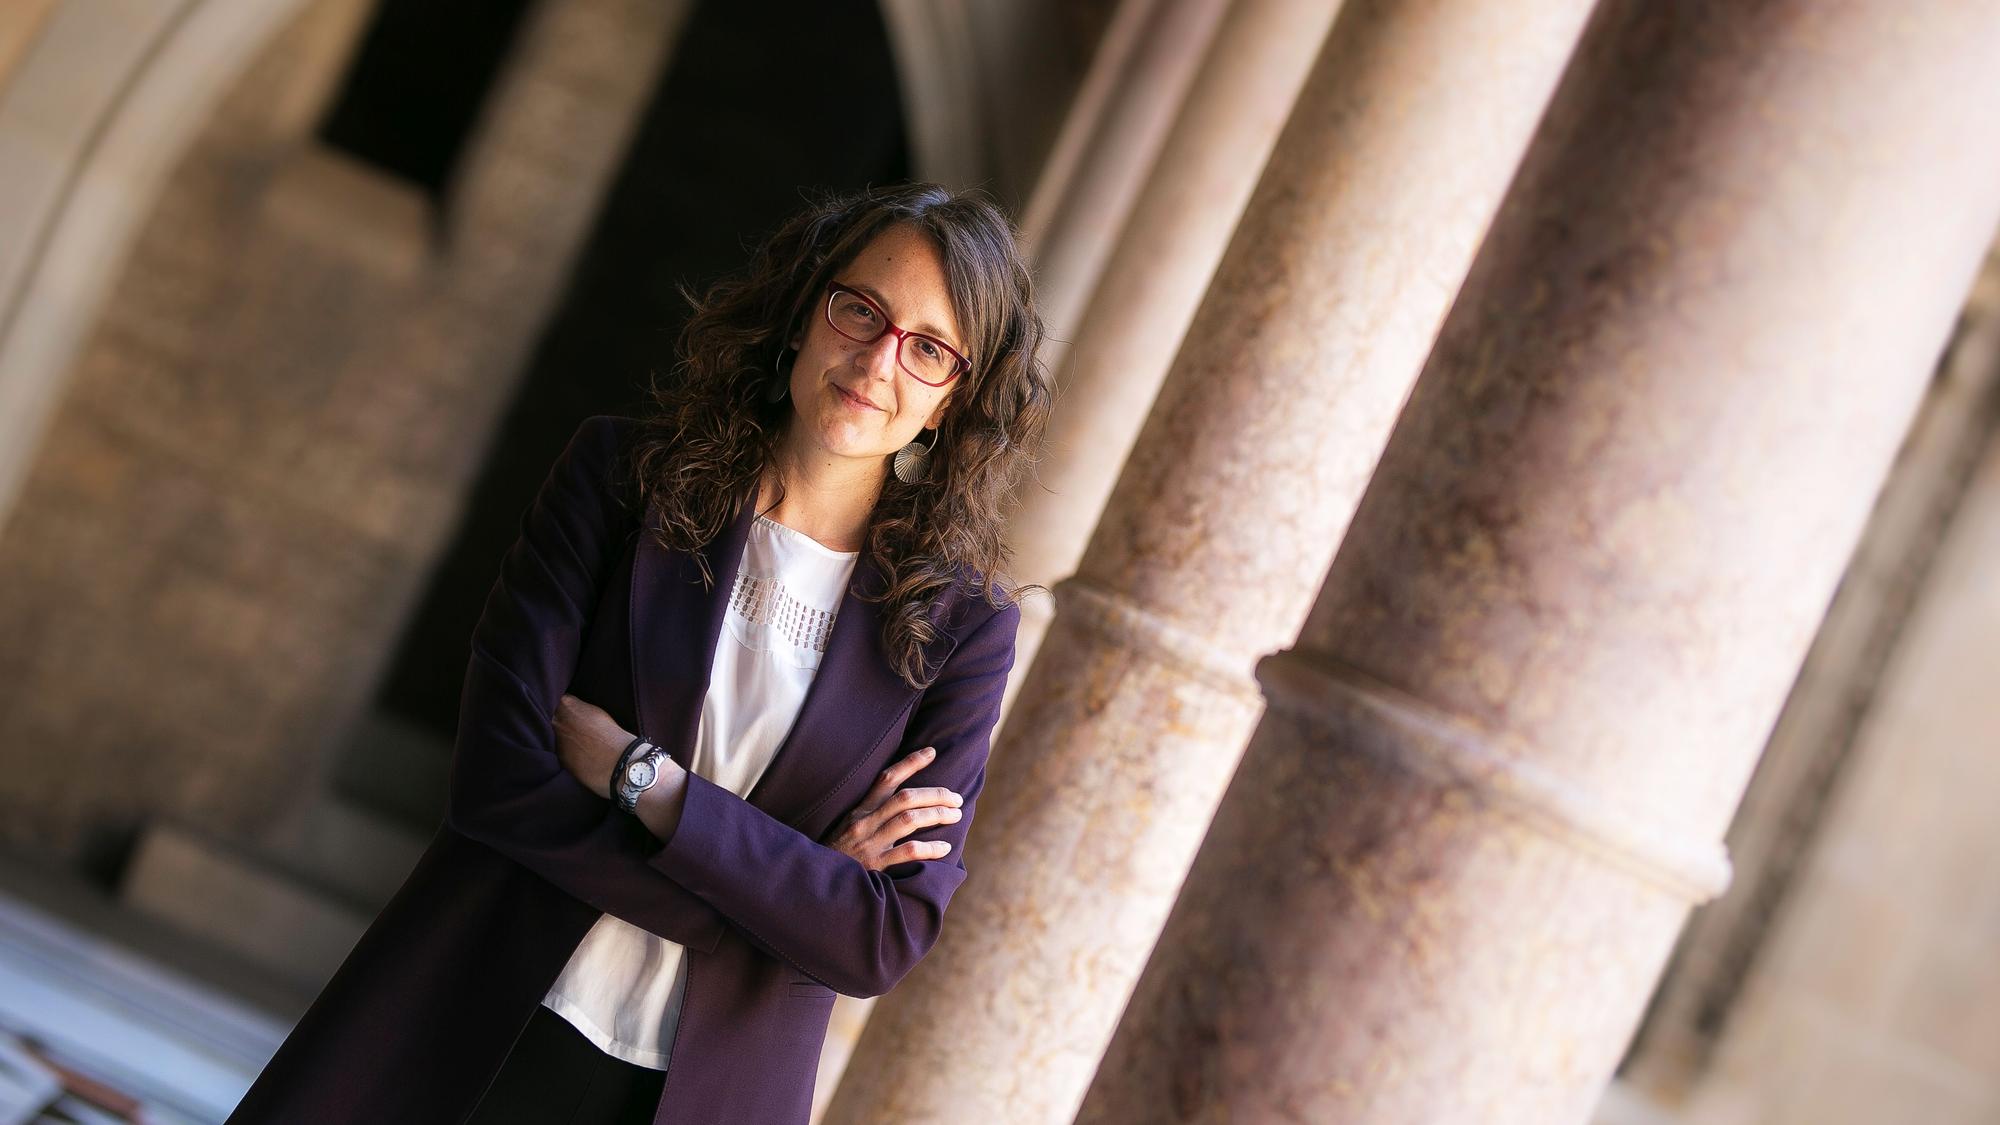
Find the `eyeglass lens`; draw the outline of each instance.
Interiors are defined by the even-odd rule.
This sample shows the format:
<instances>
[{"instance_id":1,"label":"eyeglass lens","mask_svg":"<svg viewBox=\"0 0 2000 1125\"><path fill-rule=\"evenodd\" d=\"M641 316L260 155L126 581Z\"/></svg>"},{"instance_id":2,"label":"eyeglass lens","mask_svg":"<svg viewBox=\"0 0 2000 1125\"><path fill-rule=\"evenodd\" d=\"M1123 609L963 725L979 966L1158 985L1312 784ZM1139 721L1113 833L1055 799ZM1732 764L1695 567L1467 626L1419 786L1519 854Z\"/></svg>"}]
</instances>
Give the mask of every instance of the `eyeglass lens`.
<instances>
[{"instance_id":1,"label":"eyeglass lens","mask_svg":"<svg viewBox=\"0 0 2000 1125\"><path fill-rule=\"evenodd\" d=\"M829 321L838 332L858 342L871 342L880 337L887 327L887 320L873 304L859 295L846 290L834 289L828 307ZM958 365L954 355L931 337L909 332L899 342L899 361L912 374L929 383L941 383L951 377Z\"/></svg>"}]
</instances>

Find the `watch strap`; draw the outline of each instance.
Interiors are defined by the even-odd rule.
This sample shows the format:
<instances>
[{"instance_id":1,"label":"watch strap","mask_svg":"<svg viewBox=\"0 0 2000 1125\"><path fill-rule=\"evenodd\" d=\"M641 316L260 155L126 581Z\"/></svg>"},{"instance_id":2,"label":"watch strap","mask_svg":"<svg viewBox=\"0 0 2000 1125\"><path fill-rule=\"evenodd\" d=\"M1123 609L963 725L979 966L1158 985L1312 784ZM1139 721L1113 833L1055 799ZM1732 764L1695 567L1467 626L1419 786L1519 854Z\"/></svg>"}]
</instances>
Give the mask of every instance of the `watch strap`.
<instances>
[{"instance_id":1,"label":"watch strap","mask_svg":"<svg viewBox=\"0 0 2000 1125\"><path fill-rule=\"evenodd\" d=\"M638 750L643 746L649 745L642 735L633 738L623 750L611 774L609 789L610 797L623 807L627 807L624 796L626 770Z\"/></svg>"},{"instance_id":2,"label":"watch strap","mask_svg":"<svg viewBox=\"0 0 2000 1125\"><path fill-rule=\"evenodd\" d=\"M650 767L648 779L644 784L634 785L628 780L621 785L617 797L618 803L625 811L636 813L637 801L659 781L662 763L669 758L667 751L658 745L648 744L635 754L627 769L627 776L642 763Z\"/></svg>"}]
</instances>

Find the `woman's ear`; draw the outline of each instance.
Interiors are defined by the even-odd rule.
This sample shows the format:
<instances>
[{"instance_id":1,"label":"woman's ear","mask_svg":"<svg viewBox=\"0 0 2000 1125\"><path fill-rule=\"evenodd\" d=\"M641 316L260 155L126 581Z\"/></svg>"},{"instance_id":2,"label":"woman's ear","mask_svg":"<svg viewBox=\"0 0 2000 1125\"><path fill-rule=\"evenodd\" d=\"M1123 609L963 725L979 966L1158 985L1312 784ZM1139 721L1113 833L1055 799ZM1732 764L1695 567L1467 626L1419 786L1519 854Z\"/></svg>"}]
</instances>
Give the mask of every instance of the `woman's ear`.
<instances>
[{"instance_id":1,"label":"woman's ear","mask_svg":"<svg viewBox=\"0 0 2000 1125\"><path fill-rule=\"evenodd\" d=\"M945 398L941 399L931 415L926 421L925 429L937 429L941 427L947 413L953 394L948 393Z\"/></svg>"}]
</instances>

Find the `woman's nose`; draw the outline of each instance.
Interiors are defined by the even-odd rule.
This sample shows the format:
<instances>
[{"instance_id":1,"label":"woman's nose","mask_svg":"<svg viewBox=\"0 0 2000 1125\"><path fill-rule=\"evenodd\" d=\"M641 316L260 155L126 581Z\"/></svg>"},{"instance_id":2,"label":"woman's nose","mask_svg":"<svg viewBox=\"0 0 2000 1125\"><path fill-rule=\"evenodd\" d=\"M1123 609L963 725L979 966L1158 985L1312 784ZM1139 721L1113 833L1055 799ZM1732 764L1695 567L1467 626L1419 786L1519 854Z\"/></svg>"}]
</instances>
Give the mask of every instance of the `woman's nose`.
<instances>
[{"instance_id":1,"label":"woman's nose","mask_svg":"<svg viewBox=\"0 0 2000 1125\"><path fill-rule=\"evenodd\" d=\"M865 368L873 374L883 375L890 379L894 378L898 362L899 340L893 333L884 332L881 336L864 347Z\"/></svg>"}]
</instances>

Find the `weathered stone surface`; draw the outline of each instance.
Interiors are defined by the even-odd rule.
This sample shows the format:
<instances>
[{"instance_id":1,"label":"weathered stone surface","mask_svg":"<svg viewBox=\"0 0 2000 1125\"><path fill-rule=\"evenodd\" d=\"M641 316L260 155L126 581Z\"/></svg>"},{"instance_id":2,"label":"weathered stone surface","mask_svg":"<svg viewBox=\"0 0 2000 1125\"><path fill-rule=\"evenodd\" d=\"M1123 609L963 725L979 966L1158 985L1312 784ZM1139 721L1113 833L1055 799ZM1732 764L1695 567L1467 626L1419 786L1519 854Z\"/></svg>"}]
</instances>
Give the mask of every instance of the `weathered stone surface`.
<instances>
[{"instance_id":1,"label":"weathered stone surface","mask_svg":"<svg viewBox=\"0 0 2000 1125\"><path fill-rule=\"evenodd\" d=\"M1075 577L1057 586L1058 620L1018 697L995 752L966 860L969 872L936 950L877 1006L827 1114L828 1123L945 1121L971 1110L995 1120L1069 1122L1256 717L1253 661L1291 638L1586 16L1587 2L1519 6L1465 2L1353 2L1342 8Z\"/></svg>"},{"instance_id":2,"label":"weathered stone surface","mask_svg":"<svg viewBox=\"0 0 2000 1125\"><path fill-rule=\"evenodd\" d=\"M1718 841L1866 515L2000 214L2000 120L1971 109L1999 92L2000 8L1869 3L1617 3L1601 4L1376 473L1295 648L1259 664L1270 704L1084 1104L1079 1121L1559 1122L1588 1118L1688 907L1721 887L1726 871Z\"/></svg>"},{"instance_id":3,"label":"weathered stone surface","mask_svg":"<svg viewBox=\"0 0 2000 1125\"><path fill-rule=\"evenodd\" d=\"M1051 583L1074 573L1110 494L1334 16L1334 8L1320 0L1242 0L1227 9L1184 103L1078 322L1075 342L1055 356L1061 393L1034 486L1026 488L1009 524L1016 571L1032 582ZM1050 627L1055 607L1048 597L1032 597L1024 601L1014 674L1003 707L1003 722Z\"/></svg>"},{"instance_id":4,"label":"weathered stone surface","mask_svg":"<svg viewBox=\"0 0 2000 1125\"><path fill-rule=\"evenodd\" d=\"M484 452L475 440L500 414L544 308L552 302L686 8L643 0L568 0L542 6L530 20L467 159L453 243L440 255L432 240L430 203L381 173L312 150L302 133L317 120L296 87L328 88L324 75L360 28L348 0L321 0L249 64L162 194L75 369L0 546L0 744L14 749L0 785L0 839L53 856L79 858L95 833L127 834L154 816L171 816L238 839L251 839L312 797L325 757L365 703L425 567L443 545L464 485ZM537 193L507 192L514 179L535 179Z\"/></svg>"}]
</instances>

